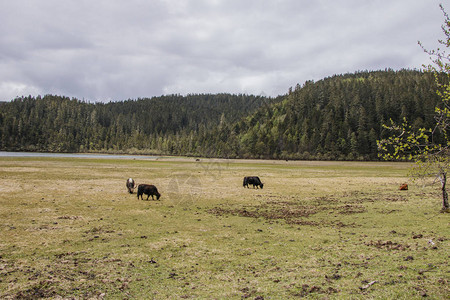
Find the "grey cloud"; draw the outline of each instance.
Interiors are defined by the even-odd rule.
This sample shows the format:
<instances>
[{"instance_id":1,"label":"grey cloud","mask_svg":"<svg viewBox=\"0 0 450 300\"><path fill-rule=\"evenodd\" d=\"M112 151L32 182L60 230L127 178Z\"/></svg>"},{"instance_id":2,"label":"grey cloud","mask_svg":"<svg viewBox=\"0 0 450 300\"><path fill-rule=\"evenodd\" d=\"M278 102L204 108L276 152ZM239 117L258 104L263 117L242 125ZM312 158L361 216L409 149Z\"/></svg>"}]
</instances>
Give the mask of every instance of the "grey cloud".
<instances>
[{"instance_id":1,"label":"grey cloud","mask_svg":"<svg viewBox=\"0 0 450 300\"><path fill-rule=\"evenodd\" d=\"M131 98L156 96L167 93L194 93L221 92L277 95L285 93L290 86L312 79L316 80L331 75L366 69L403 68L420 68L428 59L417 44L417 39L433 49L439 36L442 17L437 0L362 1L352 0L334 1L330 0L310 1L303 0L251 1L194 0L182 1L163 0L155 1L132 0L127 2L106 0L92 1L85 0L75 1L48 0L36 1L17 0L0 2L0 18L3 24L0 28L0 100L8 100L21 95L54 93L97 101L120 100Z\"/></svg>"}]
</instances>

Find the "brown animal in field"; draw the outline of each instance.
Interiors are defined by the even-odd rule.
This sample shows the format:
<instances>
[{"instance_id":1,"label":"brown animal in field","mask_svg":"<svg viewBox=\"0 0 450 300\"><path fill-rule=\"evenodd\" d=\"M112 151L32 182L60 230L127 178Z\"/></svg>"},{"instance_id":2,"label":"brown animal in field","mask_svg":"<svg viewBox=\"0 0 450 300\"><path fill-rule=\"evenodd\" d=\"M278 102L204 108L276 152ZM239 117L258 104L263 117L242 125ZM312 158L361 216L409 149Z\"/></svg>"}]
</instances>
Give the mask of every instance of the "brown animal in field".
<instances>
[{"instance_id":1,"label":"brown animal in field","mask_svg":"<svg viewBox=\"0 0 450 300\"><path fill-rule=\"evenodd\" d=\"M131 178L129 178L126 183L126 187L127 187L129 193L132 194L136 186L135 181Z\"/></svg>"},{"instance_id":2,"label":"brown animal in field","mask_svg":"<svg viewBox=\"0 0 450 300\"><path fill-rule=\"evenodd\" d=\"M399 189L400 190L408 190L408 184L404 183L406 184L402 184Z\"/></svg>"}]
</instances>

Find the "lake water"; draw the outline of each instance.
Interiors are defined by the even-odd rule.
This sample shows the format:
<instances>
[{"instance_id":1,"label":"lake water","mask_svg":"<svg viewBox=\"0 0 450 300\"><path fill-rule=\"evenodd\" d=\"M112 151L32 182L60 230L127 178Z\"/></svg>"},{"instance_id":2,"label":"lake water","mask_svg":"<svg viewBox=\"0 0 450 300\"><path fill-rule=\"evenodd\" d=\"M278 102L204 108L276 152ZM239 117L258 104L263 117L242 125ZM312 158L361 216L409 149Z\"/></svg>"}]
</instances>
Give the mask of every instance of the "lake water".
<instances>
[{"instance_id":1,"label":"lake water","mask_svg":"<svg viewBox=\"0 0 450 300\"><path fill-rule=\"evenodd\" d=\"M30 152L14 152L0 151L0 157L42 157L65 158L90 158L113 159L152 159L154 160L159 158L157 156L135 155L125 155L103 154L67 153L52 153Z\"/></svg>"}]
</instances>

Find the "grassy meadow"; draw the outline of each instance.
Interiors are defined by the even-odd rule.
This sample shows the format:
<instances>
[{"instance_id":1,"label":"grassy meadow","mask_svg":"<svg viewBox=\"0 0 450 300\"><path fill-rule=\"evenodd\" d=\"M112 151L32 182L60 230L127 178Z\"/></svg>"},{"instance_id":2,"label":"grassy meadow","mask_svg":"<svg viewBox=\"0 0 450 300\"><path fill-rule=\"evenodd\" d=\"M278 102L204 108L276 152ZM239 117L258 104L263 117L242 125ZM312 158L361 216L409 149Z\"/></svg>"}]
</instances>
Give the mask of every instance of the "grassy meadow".
<instances>
[{"instance_id":1,"label":"grassy meadow","mask_svg":"<svg viewBox=\"0 0 450 300\"><path fill-rule=\"evenodd\" d=\"M449 238L449 214L440 213L441 201L439 186L410 182L407 177L409 164L398 163L346 162L311 162L192 159L188 158L134 159L56 158L4 158L0 159L0 299L72 298L87 299L180 299L187 298L238 299L284 299L304 297L316 299L443 299L450 297ZM127 192L125 184L128 177L134 178L136 182L156 185L162 196L159 201L143 201ZM243 176L259 176L264 183L264 189L242 188ZM409 182L409 191L399 191L397 187L404 182Z\"/></svg>"}]
</instances>

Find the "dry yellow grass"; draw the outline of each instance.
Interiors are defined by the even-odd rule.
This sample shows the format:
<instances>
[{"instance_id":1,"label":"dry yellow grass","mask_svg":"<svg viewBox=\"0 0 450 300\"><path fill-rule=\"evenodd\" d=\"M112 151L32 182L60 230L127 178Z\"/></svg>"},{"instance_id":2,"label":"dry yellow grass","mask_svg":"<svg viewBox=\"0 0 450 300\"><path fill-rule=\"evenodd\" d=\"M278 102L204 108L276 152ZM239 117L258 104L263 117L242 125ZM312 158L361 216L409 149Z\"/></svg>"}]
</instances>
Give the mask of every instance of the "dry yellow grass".
<instances>
[{"instance_id":1,"label":"dry yellow grass","mask_svg":"<svg viewBox=\"0 0 450 300\"><path fill-rule=\"evenodd\" d=\"M174 298L293 298L300 297L323 298L444 298L449 295L448 250L449 243L448 214L439 213L440 204L438 189L431 186L423 187L410 183L409 191L399 191L397 186L406 181L407 164L388 163L258 161L175 158L148 160L53 158L1 158L0 163L0 298L150 298L159 299ZM140 183L149 183L157 186L162 196L160 201L143 201L127 193L125 183L128 176ZM265 184L264 189L242 188L242 177L258 175Z\"/></svg>"}]
</instances>

